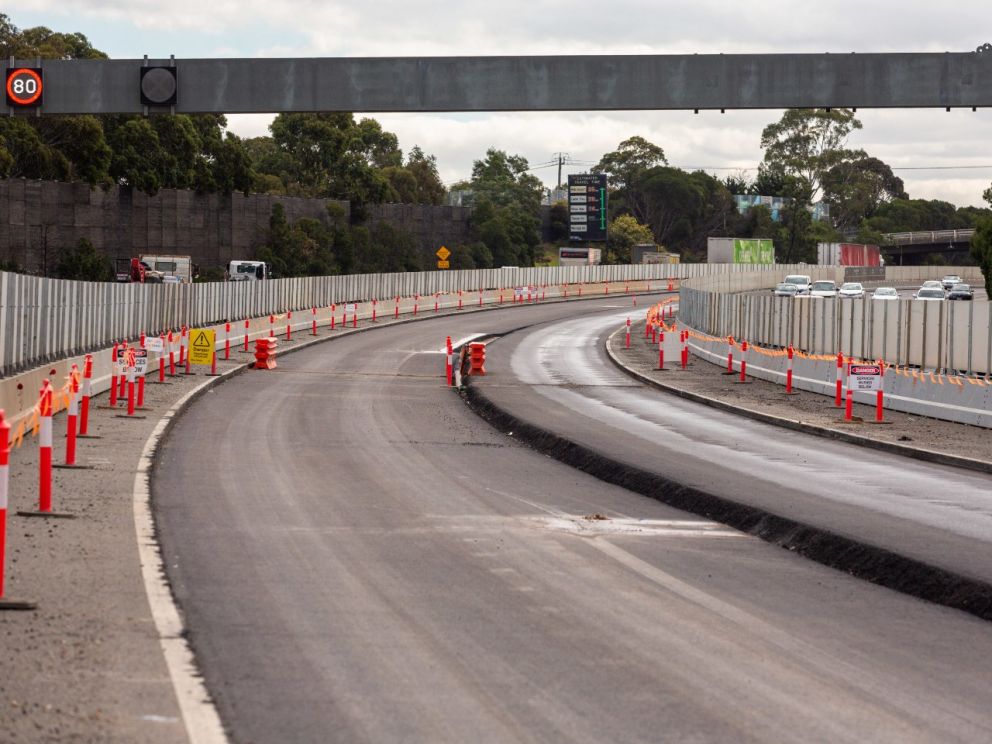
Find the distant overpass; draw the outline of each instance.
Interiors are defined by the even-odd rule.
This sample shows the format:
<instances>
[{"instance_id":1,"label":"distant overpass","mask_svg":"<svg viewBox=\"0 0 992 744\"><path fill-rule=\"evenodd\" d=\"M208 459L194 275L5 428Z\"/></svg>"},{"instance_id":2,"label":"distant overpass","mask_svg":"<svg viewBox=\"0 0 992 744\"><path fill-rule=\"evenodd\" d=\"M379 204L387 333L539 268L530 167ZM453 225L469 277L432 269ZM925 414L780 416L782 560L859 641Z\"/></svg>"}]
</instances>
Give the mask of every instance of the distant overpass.
<instances>
[{"instance_id":1,"label":"distant overpass","mask_svg":"<svg viewBox=\"0 0 992 744\"><path fill-rule=\"evenodd\" d=\"M883 249L892 259L896 265L919 263L920 259L931 254L940 254L946 257L959 254L968 255L970 251L970 241L975 232L973 228L963 229L891 233L883 235L885 242Z\"/></svg>"}]
</instances>

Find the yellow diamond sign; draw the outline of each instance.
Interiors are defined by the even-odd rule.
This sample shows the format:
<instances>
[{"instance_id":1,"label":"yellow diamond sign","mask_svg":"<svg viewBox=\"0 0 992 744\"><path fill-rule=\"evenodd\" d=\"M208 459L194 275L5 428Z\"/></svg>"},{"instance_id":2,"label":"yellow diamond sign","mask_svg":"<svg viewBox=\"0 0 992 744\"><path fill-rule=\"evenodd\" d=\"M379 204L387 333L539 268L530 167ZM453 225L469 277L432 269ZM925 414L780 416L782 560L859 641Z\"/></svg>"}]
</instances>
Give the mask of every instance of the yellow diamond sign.
<instances>
[{"instance_id":1,"label":"yellow diamond sign","mask_svg":"<svg viewBox=\"0 0 992 744\"><path fill-rule=\"evenodd\" d=\"M451 256L451 252L443 245L436 253L437 257L442 261L447 261L450 256Z\"/></svg>"}]
</instances>

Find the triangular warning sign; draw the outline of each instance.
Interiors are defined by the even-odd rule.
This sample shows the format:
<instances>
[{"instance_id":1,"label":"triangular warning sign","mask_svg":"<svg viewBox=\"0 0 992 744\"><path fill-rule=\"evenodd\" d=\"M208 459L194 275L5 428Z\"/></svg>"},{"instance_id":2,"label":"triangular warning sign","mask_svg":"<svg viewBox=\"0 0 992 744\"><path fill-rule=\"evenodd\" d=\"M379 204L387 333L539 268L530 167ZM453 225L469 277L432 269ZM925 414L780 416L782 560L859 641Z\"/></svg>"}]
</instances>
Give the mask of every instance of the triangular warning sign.
<instances>
[{"instance_id":1,"label":"triangular warning sign","mask_svg":"<svg viewBox=\"0 0 992 744\"><path fill-rule=\"evenodd\" d=\"M193 341L192 346L197 347L210 349L211 345L206 333L201 331Z\"/></svg>"}]
</instances>

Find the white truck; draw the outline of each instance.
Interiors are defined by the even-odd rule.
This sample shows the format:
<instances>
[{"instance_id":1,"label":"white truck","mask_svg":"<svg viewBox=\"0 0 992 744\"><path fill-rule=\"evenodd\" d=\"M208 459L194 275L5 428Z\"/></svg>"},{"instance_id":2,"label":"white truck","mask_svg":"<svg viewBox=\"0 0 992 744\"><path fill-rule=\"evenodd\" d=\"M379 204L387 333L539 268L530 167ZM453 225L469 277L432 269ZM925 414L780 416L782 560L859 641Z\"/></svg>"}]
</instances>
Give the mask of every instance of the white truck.
<instances>
[{"instance_id":1,"label":"white truck","mask_svg":"<svg viewBox=\"0 0 992 744\"><path fill-rule=\"evenodd\" d=\"M164 283L191 283L193 279L193 265L191 261L191 256L169 255L141 255L140 259L148 268L150 276L160 277L160 281Z\"/></svg>"},{"instance_id":2,"label":"white truck","mask_svg":"<svg viewBox=\"0 0 992 744\"><path fill-rule=\"evenodd\" d=\"M230 262L228 270L228 277L230 281L251 281L269 279L269 270L267 264L261 261L239 260L234 260Z\"/></svg>"}]
</instances>

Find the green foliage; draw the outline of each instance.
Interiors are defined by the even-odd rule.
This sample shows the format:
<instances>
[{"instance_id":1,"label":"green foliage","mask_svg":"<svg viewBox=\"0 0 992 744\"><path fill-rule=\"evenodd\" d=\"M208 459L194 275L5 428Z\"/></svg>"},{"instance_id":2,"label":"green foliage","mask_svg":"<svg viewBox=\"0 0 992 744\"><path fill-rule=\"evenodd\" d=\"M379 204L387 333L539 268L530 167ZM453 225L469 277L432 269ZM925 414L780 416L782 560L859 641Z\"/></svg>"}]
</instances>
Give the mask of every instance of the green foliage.
<instances>
[{"instance_id":1,"label":"green foliage","mask_svg":"<svg viewBox=\"0 0 992 744\"><path fill-rule=\"evenodd\" d=\"M888 165L876 158L866 156L838 163L823 174L822 181L824 200L830 207L831 220L836 227L843 229L857 226L862 219L872 217L883 204L894 199L907 199L903 181L895 175Z\"/></svg>"},{"instance_id":2,"label":"green foliage","mask_svg":"<svg viewBox=\"0 0 992 744\"><path fill-rule=\"evenodd\" d=\"M110 257L95 248L90 241L85 238L81 238L75 247L61 252L56 267L56 276L63 279L95 281L108 281L114 278L113 266Z\"/></svg>"},{"instance_id":3,"label":"green foliage","mask_svg":"<svg viewBox=\"0 0 992 744\"><path fill-rule=\"evenodd\" d=\"M196 283L201 283L220 282L225 280L225 270L219 267L210 267L203 269L194 277L193 282Z\"/></svg>"},{"instance_id":4,"label":"green foliage","mask_svg":"<svg viewBox=\"0 0 992 744\"><path fill-rule=\"evenodd\" d=\"M567 241L569 237L569 212L568 205L563 202L557 202L550 207L550 238L552 242L560 242Z\"/></svg>"},{"instance_id":5,"label":"green foliage","mask_svg":"<svg viewBox=\"0 0 992 744\"><path fill-rule=\"evenodd\" d=\"M761 147L765 150L764 165L770 169L798 179L798 187L793 188L794 192L801 194L805 203L811 203L819 193L824 176L831 169L842 163L865 156L863 152L845 149L848 135L854 130L863 128L851 109L835 108L831 109L787 109L780 120L765 127L761 137Z\"/></svg>"},{"instance_id":6,"label":"green foliage","mask_svg":"<svg viewBox=\"0 0 992 744\"><path fill-rule=\"evenodd\" d=\"M992 298L992 215L980 221L976 227L976 231L971 241L970 254L982 270L987 294Z\"/></svg>"},{"instance_id":7,"label":"green foliage","mask_svg":"<svg viewBox=\"0 0 992 744\"><path fill-rule=\"evenodd\" d=\"M492 258L492 266L533 266L535 251L540 242L540 201L543 190L540 180L527 172L528 166L526 159L490 148L484 160L475 161L469 186L474 194L474 206L471 223L475 236L488 248Z\"/></svg>"},{"instance_id":8,"label":"green foliage","mask_svg":"<svg viewBox=\"0 0 992 744\"><path fill-rule=\"evenodd\" d=\"M644 216L637 221L650 226L656 242L683 255L683 259L705 255L707 238L711 235L725 233L728 223L732 224L738 217L732 196L722 182L702 172L689 173L673 167L655 167L641 173L627 189L631 202L636 202ZM638 212L631 210L636 218Z\"/></svg>"},{"instance_id":9,"label":"green foliage","mask_svg":"<svg viewBox=\"0 0 992 744\"><path fill-rule=\"evenodd\" d=\"M626 264L631 262L631 246L639 244L654 243L654 235L649 227L641 224L631 215L620 215L609 223L607 247L604 262L613 264L618 263Z\"/></svg>"},{"instance_id":10,"label":"green foliage","mask_svg":"<svg viewBox=\"0 0 992 744\"><path fill-rule=\"evenodd\" d=\"M279 177L286 193L316 197L346 199L361 203L377 203L385 201L390 193L390 184L381 169L402 165L402 157L396 136L383 130L376 120L364 119L356 123L352 114L341 112L314 114L279 114L270 126L275 152L265 143L257 143L251 150L259 153L264 159L254 161L255 171Z\"/></svg>"},{"instance_id":11,"label":"green foliage","mask_svg":"<svg viewBox=\"0 0 992 744\"><path fill-rule=\"evenodd\" d=\"M618 146L617 150L604 154L599 162L592 170L596 173L607 173L610 190L621 191L628 187L637 176L649 169L669 163L662 148L639 136L633 136L621 142Z\"/></svg>"}]
</instances>

